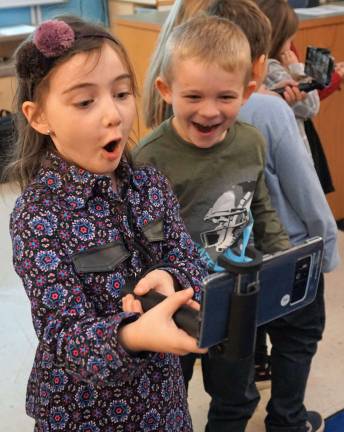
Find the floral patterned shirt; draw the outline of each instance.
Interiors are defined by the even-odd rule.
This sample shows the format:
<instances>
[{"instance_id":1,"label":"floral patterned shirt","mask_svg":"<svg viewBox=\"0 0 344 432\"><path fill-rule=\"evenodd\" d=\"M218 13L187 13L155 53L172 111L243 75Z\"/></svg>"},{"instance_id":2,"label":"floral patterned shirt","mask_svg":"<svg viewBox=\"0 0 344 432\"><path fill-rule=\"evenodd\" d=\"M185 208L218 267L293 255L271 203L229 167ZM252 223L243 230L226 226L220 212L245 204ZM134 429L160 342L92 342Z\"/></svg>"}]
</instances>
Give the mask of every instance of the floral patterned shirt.
<instances>
[{"instance_id":1,"label":"floral patterned shirt","mask_svg":"<svg viewBox=\"0 0 344 432\"><path fill-rule=\"evenodd\" d=\"M147 352L134 355L125 351L118 341L117 334L120 323L138 318L136 314L124 313L121 308L121 290L129 280L153 264L172 273L182 287L193 286L195 298L199 299L201 281L206 273L179 215L179 205L165 178L153 168L133 168L123 159L116 171L120 186L118 193L113 192L110 177L93 174L69 164L55 154L50 154L34 181L17 200L11 216L10 228L13 245L13 258L15 270L22 279L27 294L30 299L33 323L39 341L27 392L27 413L36 420L35 431L76 431L80 432L141 431L191 431L192 427L187 405L185 390L178 357L170 354Z\"/></svg>"}]
</instances>

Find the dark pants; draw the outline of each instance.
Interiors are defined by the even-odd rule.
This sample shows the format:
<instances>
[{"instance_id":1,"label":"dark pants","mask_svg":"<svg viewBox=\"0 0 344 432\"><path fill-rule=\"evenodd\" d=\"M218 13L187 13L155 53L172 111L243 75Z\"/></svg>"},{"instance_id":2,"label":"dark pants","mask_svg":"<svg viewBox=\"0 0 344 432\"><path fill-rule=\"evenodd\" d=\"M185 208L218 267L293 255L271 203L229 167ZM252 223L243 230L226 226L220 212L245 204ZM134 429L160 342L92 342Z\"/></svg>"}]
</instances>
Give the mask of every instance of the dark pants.
<instances>
[{"instance_id":1,"label":"dark pants","mask_svg":"<svg viewBox=\"0 0 344 432\"><path fill-rule=\"evenodd\" d=\"M256 388L254 380L254 356L239 361L229 360L221 357L204 354L201 358L204 388L211 398L206 429L207 432L244 432L248 421L252 415L259 401L259 394ZM197 355L191 354L180 358L186 387L191 379L194 365Z\"/></svg>"},{"instance_id":2,"label":"dark pants","mask_svg":"<svg viewBox=\"0 0 344 432\"><path fill-rule=\"evenodd\" d=\"M317 349L317 344L321 340L325 324L324 285L324 279L322 274L321 276L316 298L313 303L291 314L265 325L272 344L271 358L272 380L271 398L267 406L266 428L267 432L306 432L305 423L307 419L307 413L303 403L306 386L310 370L312 359Z\"/></svg>"}]
</instances>

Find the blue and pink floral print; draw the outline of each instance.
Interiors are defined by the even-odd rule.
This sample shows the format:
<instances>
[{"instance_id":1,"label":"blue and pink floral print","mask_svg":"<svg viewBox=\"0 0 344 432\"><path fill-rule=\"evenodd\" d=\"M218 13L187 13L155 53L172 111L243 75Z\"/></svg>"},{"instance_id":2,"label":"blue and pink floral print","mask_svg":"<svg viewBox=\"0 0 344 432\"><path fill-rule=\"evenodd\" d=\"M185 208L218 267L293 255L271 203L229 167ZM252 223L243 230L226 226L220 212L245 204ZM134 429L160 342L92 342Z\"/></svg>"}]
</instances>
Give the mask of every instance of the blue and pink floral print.
<instances>
[{"instance_id":1,"label":"blue and pink floral print","mask_svg":"<svg viewBox=\"0 0 344 432\"><path fill-rule=\"evenodd\" d=\"M39 342L27 392L27 413L36 420L35 431L122 432L155 431L188 432L193 429L188 411L185 390L178 358L174 355L149 352L130 354L122 348L117 339L118 327L125 322L137 319L137 314L124 313L121 309L121 291L127 282L151 266L161 267L170 272L182 287L193 286L197 300L205 270L179 215L179 205L165 178L153 168L133 168L123 159L116 172L120 185L118 193L113 192L110 177L92 174L68 163L55 154L50 154L35 180L18 199L11 217L10 229L13 243L13 258L15 269L22 280L31 305L33 323ZM119 245L125 252L110 268L94 265L82 271L75 264L75 257L92 251L107 250L108 245ZM148 235L146 227L155 227L153 234Z\"/></svg>"}]
</instances>

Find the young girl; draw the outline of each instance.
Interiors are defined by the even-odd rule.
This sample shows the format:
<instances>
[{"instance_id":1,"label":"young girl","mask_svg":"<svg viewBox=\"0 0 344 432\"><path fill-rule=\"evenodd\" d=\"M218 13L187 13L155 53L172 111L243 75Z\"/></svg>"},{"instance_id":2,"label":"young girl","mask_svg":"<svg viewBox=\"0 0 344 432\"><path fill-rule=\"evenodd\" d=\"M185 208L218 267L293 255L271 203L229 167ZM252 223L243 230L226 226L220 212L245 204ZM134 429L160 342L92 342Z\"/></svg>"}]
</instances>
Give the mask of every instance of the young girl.
<instances>
[{"instance_id":1,"label":"young girl","mask_svg":"<svg viewBox=\"0 0 344 432\"><path fill-rule=\"evenodd\" d=\"M265 81L266 86L270 89L281 87L286 82L295 80L298 81L305 78L304 71L304 65L298 61L297 57L291 49L291 43L298 29L298 18L292 7L284 0L256 0L257 4L269 19L272 27L272 33L267 75ZM300 93L294 85L293 90L298 93L296 101L295 100L290 104L294 112L302 138L309 153L311 153L307 136L305 132L304 121L313 117L318 113L320 106L320 101L317 89L307 93Z\"/></svg>"},{"instance_id":2,"label":"young girl","mask_svg":"<svg viewBox=\"0 0 344 432\"><path fill-rule=\"evenodd\" d=\"M23 43L16 53L16 67L18 79L18 113L20 120L17 159L11 166L12 177L20 183L22 191L11 216L10 228L13 244L13 262L30 300L34 327L39 341L27 393L27 413L35 419L35 431L73 430L78 431L192 431L178 357L172 354L199 353L196 341L175 326L172 316L184 302L194 305L191 297L198 294L205 272L198 259L192 242L179 215L177 202L165 178L152 168L135 169L130 162L126 149L135 113L135 79L125 51L120 42L102 28L75 18L70 17L46 22L39 26L32 37ZM143 314L140 304L130 295L121 300L122 290L129 281L142 275L136 289L138 295L154 289L170 296L165 301Z\"/></svg>"}]
</instances>

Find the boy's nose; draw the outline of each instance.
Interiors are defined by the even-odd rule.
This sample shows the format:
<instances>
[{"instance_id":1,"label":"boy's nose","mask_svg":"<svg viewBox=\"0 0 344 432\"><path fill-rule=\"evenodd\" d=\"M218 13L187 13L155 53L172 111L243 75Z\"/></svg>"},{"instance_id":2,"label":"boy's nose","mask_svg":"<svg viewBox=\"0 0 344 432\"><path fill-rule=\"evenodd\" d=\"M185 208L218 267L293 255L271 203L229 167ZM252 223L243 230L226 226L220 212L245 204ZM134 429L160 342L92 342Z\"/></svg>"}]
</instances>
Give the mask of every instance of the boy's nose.
<instances>
[{"instance_id":1,"label":"boy's nose","mask_svg":"<svg viewBox=\"0 0 344 432\"><path fill-rule=\"evenodd\" d=\"M215 102L212 102L210 101L205 103L200 107L199 112L199 114L204 117L209 118L216 117L219 113L219 111Z\"/></svg>"}]
</instances>

